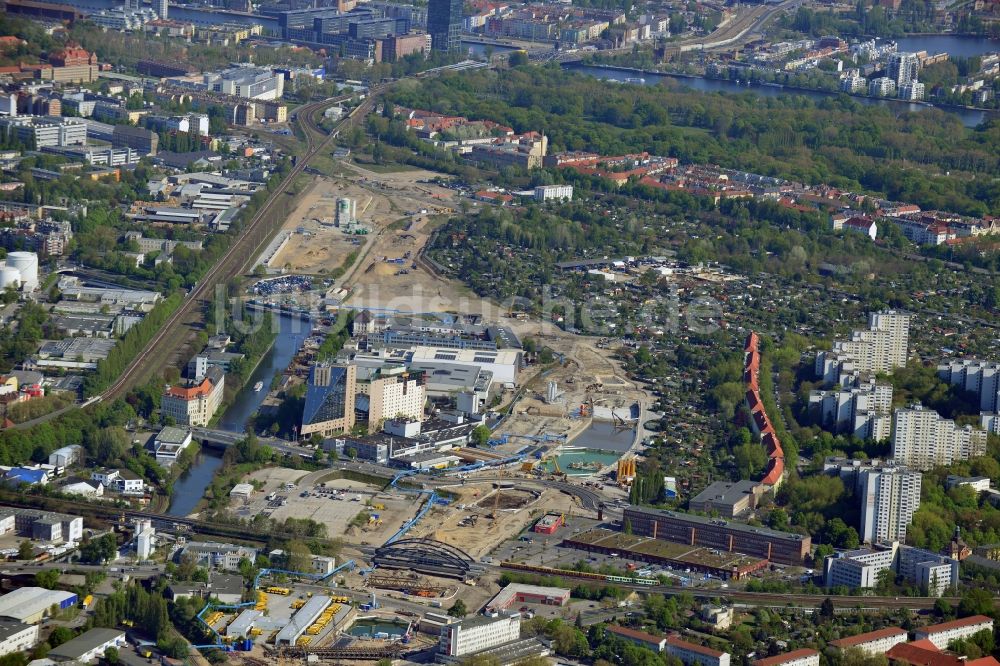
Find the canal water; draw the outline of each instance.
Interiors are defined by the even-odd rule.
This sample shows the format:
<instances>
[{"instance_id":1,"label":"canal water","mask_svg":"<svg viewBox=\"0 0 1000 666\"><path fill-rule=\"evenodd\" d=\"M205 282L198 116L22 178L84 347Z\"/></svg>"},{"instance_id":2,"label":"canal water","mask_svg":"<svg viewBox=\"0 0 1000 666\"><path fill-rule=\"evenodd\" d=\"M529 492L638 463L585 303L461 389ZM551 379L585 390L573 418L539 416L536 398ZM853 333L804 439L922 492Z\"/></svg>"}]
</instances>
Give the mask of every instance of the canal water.
<instances>
[{"instance_id":1,"label":"canal water","mask_svg":"<svg viewBox=\"0 0 1000 666\"><path fill-rule=\"evenodd\" d=\"M618 70L600 66L568 64L564 68L577 72L605 80L612 80L624 83L628 79L642 78L645 85L655 85L663 81L672 81L681 86L704 92L722 92L744 94L751 94L761 97L775 97L802 96L816 101L837 96L843 93L789 89L758 84L742 85L734 81L695 77L691 78L664 74L638 73ZM976 127L994 114L986 111L937 107L925 104L918 104L897 100L852 96L852 99L862 104L884 106L901 111L925 111L929 109L938 108L959 118L966 127Z\"/></svg>"},{"instance_id":2,"label":"canal water","mask_svg":"<svg viewBox=\"0 0 1000 666\"><path fill-rule=\"evenodd\" d=\"M278 326L278 334L271 348L265 355L247 383L237 395L219 422L218 429L236 432L244 431L249 419L258 409L268 393L273 377L284 371L310 332L310 323L296 318L281 316L275 318ZM203 448L192 467L176 482L167 514L173 516L186 516L194 510L222 463L221 455L213 449ZM257 393L252 387L258 381L263 382L264 388Z\"/></svg>"},{"instance_id":3,"label":"canal water","mask_svg":"<svg viewBox=\"0 0 1000 666\"><path fill-rule=\"evenodd\" d=\"M402 636L409 632L410 625L407 621L370 618L363 618L355 621L347 631L348 634L356 637L369 636L373 636L376 634L385 634L389 636Z\"/></svg>"}]
</instances>

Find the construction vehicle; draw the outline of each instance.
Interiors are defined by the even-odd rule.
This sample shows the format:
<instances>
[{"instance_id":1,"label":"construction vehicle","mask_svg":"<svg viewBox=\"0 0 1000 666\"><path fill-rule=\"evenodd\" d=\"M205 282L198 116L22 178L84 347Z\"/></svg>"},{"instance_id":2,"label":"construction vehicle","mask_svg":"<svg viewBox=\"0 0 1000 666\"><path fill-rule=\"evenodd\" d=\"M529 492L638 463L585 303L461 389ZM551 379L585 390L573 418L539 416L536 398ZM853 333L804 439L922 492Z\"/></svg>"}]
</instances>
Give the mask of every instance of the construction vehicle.
<instances>
[{"instance_id":1,"label":"construction vehicle","mask_svg":"<svg viewBox=\"0 0 1000 666\"><path fill-rule=\"evenodd\" d=\"M292 610L296 610L300 609L305 605L305 601L300 599L293 601L290 606Z\"/></svg>"},{"instance_id":2,"label":"construction vehicle","mask_svg":"<svg viewBox=\"0 0 1000 666\"><path fill-rule=\"evenodd\" d=\"M372 505L373 510L374 509L380 511L385 509L385 505L381 503L376 503Z\"/></svg>"},{"instance_id":3,"label":"construction vehicle","mask_svg":"<svg viewBox=\"0 0 1000 666\"><path fill-rule=\"evenodd\" d=\"M270 594L274 594L278 595L287 596L291 594L291 590L287 588L281 587L271 586L267 587L265 591Z\"/></svg>"}]
</instances>

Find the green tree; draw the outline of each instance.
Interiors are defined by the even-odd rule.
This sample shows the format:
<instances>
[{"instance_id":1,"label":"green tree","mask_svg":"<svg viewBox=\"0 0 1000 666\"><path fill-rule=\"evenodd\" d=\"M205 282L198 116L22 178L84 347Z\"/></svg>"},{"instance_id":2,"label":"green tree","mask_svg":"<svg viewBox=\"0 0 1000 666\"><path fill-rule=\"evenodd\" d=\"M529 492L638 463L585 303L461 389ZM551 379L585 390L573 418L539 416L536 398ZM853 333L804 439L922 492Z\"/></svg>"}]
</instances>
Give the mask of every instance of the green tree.
<instances>
[{"instance_id":1,"label":"green tree","mask_svg":"<svg viewBox=\"0 0 1000 666\"><path fill-rule=\"evenodd\" d=\"M40 587L51 590L55 589L60 577L60 572L56 569L47 569L37 572L34 577L36 584Z\"/></svg>"},{"instance_id":2,"label":"green tree","mask_svg":"<svg viewBox=\"0 0 1000 666\"><path fill-rule=\"evenodd\" d=\"M119 654L118 647L110 646L105 649L104 654L104 659L108 664L115 665L119 663Z\"/></svg>"},{"instance_id":3,"label":"green tree","mask_svg":"<svg viewBox=\"0 0 1000 666\"><path fill-rule=\"evenodd\" d=\"M468 615L468 610L465 603L462 599L457 599L452 606L448 609L447 614L453 617L462 618Z\"/></svg>"},{"instance_id":4,"label":"green tree","mask_svg":"<svg viewBox=\"0 0 1000 666\"><path fill-rule=\"evenodd\" d=\"M490 438L491 432L487 426L480 424L472 432L470 436L472 444L477 447L482 447L486 446Z\"/></svg>"},{"instance_id":5,"label":"green tree","mask_svg":"<svg viewBox=\"0 0 1000 666\"><path fill-rule=\"evenodd\" d=\"M30 540L23 540L18 546L17 560L28 560L34 558L34 548Z\"/></svg>"},{"instance_id":6,"label":"green tree","mask_svg":"<svg viewBox=\"0 0 1000 666\"><path fill-rule=\"evenodd\" d=\"M960 600L957 613L959 617L965 617L973 615L986 615L992 617L995 615L995 607L993 598L991 592L985 588L981 587L971 587L964 592Z\"/></svg>"}]
</instances>

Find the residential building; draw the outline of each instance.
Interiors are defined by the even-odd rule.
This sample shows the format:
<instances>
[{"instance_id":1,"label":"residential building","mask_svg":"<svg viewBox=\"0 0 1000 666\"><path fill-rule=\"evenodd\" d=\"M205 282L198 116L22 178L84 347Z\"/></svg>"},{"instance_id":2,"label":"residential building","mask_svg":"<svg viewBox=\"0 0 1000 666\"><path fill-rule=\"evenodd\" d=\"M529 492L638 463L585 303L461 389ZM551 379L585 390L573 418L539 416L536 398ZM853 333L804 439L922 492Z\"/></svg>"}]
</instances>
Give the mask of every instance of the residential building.
<instances>
[{"instance_id":1,"label":"residential building","mask_svg":"<svg viewBox=\"0 0 1000 666\"><path fill-rule=\"evenodd\" d=\"M825 586L830 587L844 586L850 589L871 589L877 585L880 572L888 570L919 586L930 596L940 596L959 582L959 561L930 551L903 545L895 541L890 543L880 543L872 547L838 553L825 560Z\"/></svg>"},{"instance_id":2,"label":"residential building","mask_svg":"<svg viewBox=\"0 0 1000 666\"><path fill-rule=\"evenodd\" d=\"M565 606L570 600L570 589L514 583L510 583L502 589L484 606L486 614L507 610L517 604L532 604L554 606Z\"/></svg>"},{"instance_id":3,"label":"residential building","mask_svg":"<svg viewBox=\"0 0 1000 666\"><path fill-rule=\"evenodd\" d=\"M802 648L800 649L766 658L758 659L751 662L751 666L819 666L820 661L819 654L816 650L808 648Z\"/></svg>"},{"instance_id":4,"label":"residential building","mask_svg":"<svg viewBox=\"0 0 1000 666\"><path fill-rule=\"evenodd\" d=\"M58 147L77 145L87 145L87 126L83 120L71 118L27 116L0 117L0 130L9 138L14 138L29 148L36 149L53 146Z\"/></svg>"},{"instance_id":5,"label":"residential building","mask_svg":"<svg viewBox=\"0 0 1000 666\"><path fill-rule=\"evenodd\" d=\"M460 657L480 652L497 646L516 641L520 638L520 627L521 615L517 613L506 613L496 617L474 617L461 620L443 628L439 644L439 652L448 657Z\"/></svg>"},{"instance_id":6,"label":"residential building","mask_svg":"<svg viewBox=\"0 0 1000 666\"><path fill-rule=\"evenodd\" d=\"M911 314L893 310L869 313L868 330L854 330L849 340L834 341L832 350L819 353L816 360L816 374L826 382L844 384L855 381L855 377L860 373L888 373L896 368L905 366L908 355L909 328L911 320Z\"/></svg>"},{"instance_id":7,"label":"residential building","mask_svg":"<svg viewBox=\"0 0 1000 666\"><path fill-rule=\"evenodd\" d=\"M983 615L975 615L959 619L916 629L914 632L916 640L927 640L940 650L946 649L951 642L968 638L981 631L988 631L992 633L994 625L993 619Z\"/></svg>"},{"instance_id":8,"label":"residential building","mask_svg":"<svg viewBox=\"0 0 1000 666\"><path fill-rule=\"evenodd\" d=\"M204 598L214 597L224 604L238 604L243 600L243 596L246 586L242 576L238 574L228 574L210 571L208 582L174 582L169 585L165 593L166 598L175 601L182 599L195 597ZM202 558L202 562L211 561Z\"/></svg>"},{"instance_id":9,"label":"residential building","mask_svg":"<svg viewBox=\"0 0 1000 666\"><path fill-rule=\"evenodd\" d=\"M47 657L55 661L68 661L85 664L96 663L99 659L103 659L105 651L109 648L118 648L126 645L126 635L124 631L104 628L94 628L50 650Z\"/></svg>"},{"instance_id":10,"label":"residential building","mask_svg":"<svg viewBox=\"0 0 1000 666\"><path fill-rule=\"evenodd\" d=\"M559 201L564 200L568 201L573 199L573 185L545 185L541 186L536 186L534 190L534 200L543 202L551 200L555 200Z\"/></svg>"},{"instance_id":11,"label":"residential building","mask_svg":"<svg viewBox=\"0 0 1000 666\"><path fill-rule=\"evenodd\" d=\"M918 81L911 81L898 88L898 95L900 99L912 101L922 101L925 96L925 84Z\"/></svg>"},{"instance_id":12,"label":"residential building","mask_svg":"<svg viewBox=\"0 0 1000 666\"><path fill-rule=\"evenodd\" d=\"M919 68L919 59L915 53L901 52L897 52L889 54L887 65L887 76L892 79L896 87L899 88L917 80Z\"/></svg>"},{"instance_id":13,"label":"residential building","mask_svg":"<svg viewBox=\"0 0 1000 666\"><path fill-rule=\"evenodd\" d=\"M39 625L27 624L17 621L4 619L0 621L0 657L17 652L25 652L31 650L39 641Z\"/></svg>"},{"instance_id":14,"label":"residential building","mask_svg":"<svg viewBox=\"0 0 1000 666\"><path fill-rule=\"evenodd\" d=\"M979 398L980 405L979 409L983 412L1000 412L1000 362L971 359L954 359L947 363L939 364L937 370L939 376L950 384L961 387L964 391L975 393Z\"/></svg>"},{"instance_id":15,"label":"residential building","mask_svg":"<svg viewBox=\"0 0 1000 666\"><path fill-rule=\"evenodd\" d=\"M921 470L927 470L938 465L949 465L956 461L969 459L986 453L987 432L970 426L957 427L953 420L943 418L935 411L926 409L918 404L896 410L892 446L892 454L897 463Z\"/></svg>"},{"instance_id":16,"label":"residential building","mask_svg":"<svg viewBox=\"0 0 1000 666\"><path fill-rule=\"evenodd\" d=\"M667 641L666 637L652 635L652 634L613 624L609 624L604 628L607 632L641 647L643 647L658 653L665 652Z\"/></svg>"},{"instance_id":17,"label":"residential building","mask_svg":"<svg viewBox=\"0 0 1000 666\"><path fill-rule=\"evenodd\" d=\"M859 534L862 541L868 543L876 543L880 541L897 541L905 542L906 532L914 514L920 505L921 476L919 472L902 467L891 466L861 471L859 480L861 508L861 522Z\"/></svg>"},{"instance_id":18,"label":"residential building","mask_svg":"<svg viewBox=\"0 0 1000 666\"><path fill-rule=\"evenodd\" d=\"M378 431L386 420L399 418L409 421L421 421L424 417L424 407L426 396L423 372L409 370L402 365L362 370L356 382L355 408L362 413L366 413L370 431Z\"/></svg>"},{"instance_id":19,"label":"residential building","mask_svg":"<svg viewBox=\"0 0 1000 666\"><path fill-rule=\"evenodd\" d=\"M858 382L859 386L849 387L839 387L832 390L814 390L810 392L809 401L810 410L819 423L826 429L836 432L848 433L860 439L880 441L890 438L891 432L892 385L876 385L873 379L867 382Z\"/></svg>"},{"instance_id":20,"label":"residential building","mask_svg":"<svg viewBox=\"0 0 1000 666\"><path fill-rule=\"evenodd\" d=\"M685 513L631 506L624 509L623 524L628 523L634 535L651 537L694 546L700 546L759 557L779 564L800 565L811 549L811 540L808 536L755 527L733 521L707 518Z\"/></svg>"},{"instance_id":21,"label":"residential building","mask_svg":"<svg viewBox=\"0 0 1000 666\"><path fill-rule=\"evenodd\" d=\"M207 426L223 400L225 374L218 366L208 366L202 376L168 388L161 399L161 414L172 417L176 423L188 426Z\"/></svg>"},{"instance_id":22,"label":"residential building","mask_svg":"<svg viewBox=\"0 0 1000 666\"><path fill-rule=\"evenodd\" d=\"M427 14L427 29L431 37L432 50L449 52L459 50L461 46L461 32L463 20L463 0L429 0Z\"/></svg>"},{"instance_id":23,"label":"residential building","mask_svg":"<svg viewBox=\"0 0 1000 666\"><path fill-rule=\"evenodd\" d=\"M829 645L839 651L855 648L868 655L879 655L884 654L893 647L908 640L908 631L898 627L891 627L831 641Z\"/></svg>"},{"instance_id":24,"label":"residential building","mask_svg":"<svg viewBox=\"0 0 1000 666\"><path fill-rule=\"evenodd\" d=\"M896 89L896 83L892 78L886 77L878 77L869 81L869 95L873 97L891 97L895 95Z\"/></svg>"},{"instance_id":25,"label":"residential building","mask_svg":"<svg viewBox=\"0 0 1000 666\"><path fill-rule=\"evenodd\" d=\"M338 433L351 431L355 423L355 397L357 393L357 366L353 364L336 364L320 363L312 366L309 376L300 432L303 437L316 432L328 437Z\"/></svg>"},{"instance_id":26,"label":"residential building","mask_svg":"<svg viewBox=\"0 0 1000 666\"><path fill-rule=\"evenodd\" d=\"M722 606L710 604L705 604L700 607L699 614L700 618L714 629L719 630L724 630L730 628L734 618L734 608L731 606Z\"/></svg>"},{"instance_id":27,"label":"residential building","mask_svg":"<svg viewBox=\"0 0 1000 666\"><path fill-rule=\"evenodd\" d=\"M163 20L168 19L169 9L169 0L155 0L154 4L154 8L158 17Z\"/></svg>"},{"instance_id":28,"label":"residential building","mask_svg":"<svg viewBox=\"0 0 1000 666\"><path fill-rule=\"evenodd\" d=\"M768 488L759 482L748 480L742 480L737 482L719 481L714 482L689 501L689 510L705 514L716 514L722 517L731 518L753 511Z\"/></svg>"},{"instance_id":29,"label":"residential building","mask_svg":"<svg viewBox=\"0 0 1000 666\"><path fill-rule=\"evenodd\" d=\"M683 640L678 636L674 635L666 637L666 653L681 660L685 665L708 666L730 666L731 655L708 647Z\"/></svg>"}]
</instances>

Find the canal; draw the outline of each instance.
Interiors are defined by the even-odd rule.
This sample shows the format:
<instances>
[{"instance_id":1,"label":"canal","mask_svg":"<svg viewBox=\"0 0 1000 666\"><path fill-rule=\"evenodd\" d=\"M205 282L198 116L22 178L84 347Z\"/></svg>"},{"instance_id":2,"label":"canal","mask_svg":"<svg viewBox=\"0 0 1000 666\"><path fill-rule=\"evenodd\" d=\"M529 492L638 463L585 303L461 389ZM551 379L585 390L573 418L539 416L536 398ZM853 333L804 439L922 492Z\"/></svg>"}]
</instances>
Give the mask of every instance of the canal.
<instances>
[{"instance_id":1,"label":"canal","mask_svg":"<svg viewBox=\"0 0 1000 666\"><path fill-rule=\"evenodd\" d=\"M219 421L217 428L235 432L242 432L267 395L274 377L285 370L311 330L309 322L290 317L281 316L275 318L278 328L278 333L271 348L264 356L246 385L236 396ZM204 448L190 469L176 481L167 514L173 516L187 516L195 509L222 463L221 455L214 450ZM263 389L257 393L253 387L259 381L263 383Z\"/></svg>"},{"instance_id":2,"label":"canal","mask_svg":"<svg viewBox=\"0 0 1000 666\"><path fill-rule=\"evenodd\" d=\"M802 96L816 101L838 96L843 93L833 92L791 89L759 84L740 84L735 81L694 77L688 77L665 74L640 73L619 70L601 66L570 64L563 65L566 69L605 80L611 80L624 83L630 78L634 84L635 79L641 78L644 85L656 85L666 80L691 89L703 92L722 92L742 94L751 94L761 97L775 97ZM939 107L926 104L919 104L898 100L852 96L851 99L865 105L884 106L900 111L924 111L935 108L956 116L966 127L975 128L996 113L980 110Z\"/></svg>"}]
</instances>

